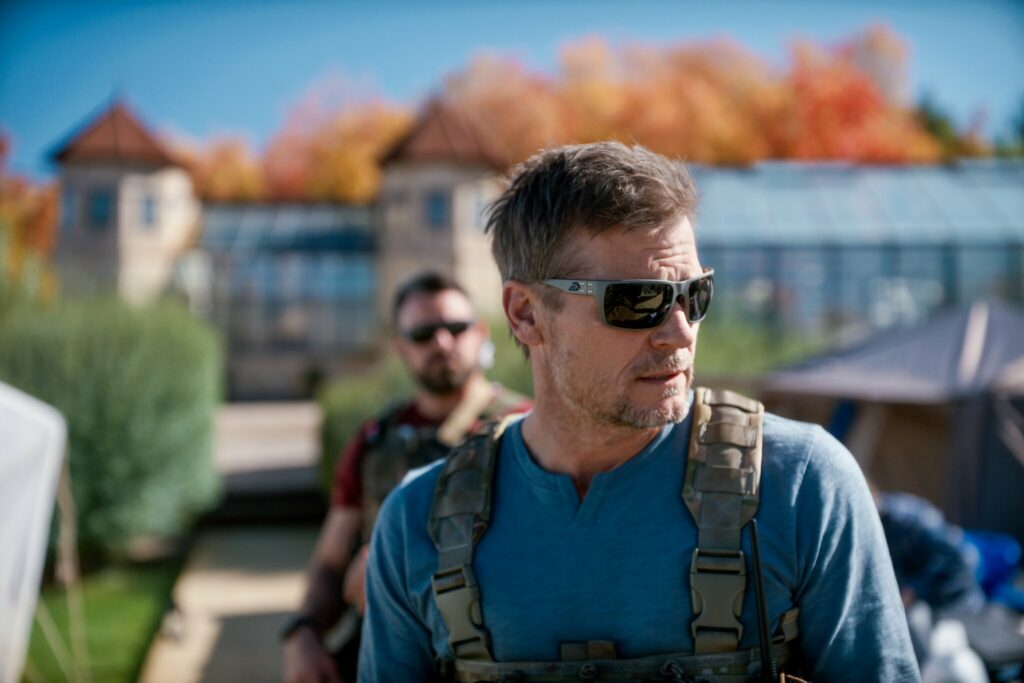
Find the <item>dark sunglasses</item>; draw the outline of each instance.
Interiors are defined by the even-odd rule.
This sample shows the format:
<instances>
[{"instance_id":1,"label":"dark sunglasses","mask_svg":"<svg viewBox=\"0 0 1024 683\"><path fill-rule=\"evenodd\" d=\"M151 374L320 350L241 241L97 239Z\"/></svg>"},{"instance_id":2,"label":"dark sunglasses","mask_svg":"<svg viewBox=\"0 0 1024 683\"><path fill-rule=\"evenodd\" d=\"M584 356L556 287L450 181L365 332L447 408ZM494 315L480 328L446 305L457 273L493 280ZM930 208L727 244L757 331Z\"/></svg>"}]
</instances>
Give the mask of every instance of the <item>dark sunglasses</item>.
<instances>
[{"instance_id":1,"label":"dark sunglasses","mask_svg":"<svg viewBox=\"0 0 1024 683\"><path fill-rule=\"evenodd\" d=\"M415 327L407 331L401 333L403 337L417 344L424 344L430 342L438 331L444 329L454 337L458 336L474 325L475 321L471 320L469 321L461 321L443 322L427 324Z\"/></svg>"},{"instance_id":2,"label":"dark sunglasses","mask_svg":"<svg viewBox=\"0 0 1024 683\"><path fill-rule=\"evenodd\" d=\"M713 294L713 269L707 269L704 273L694 278L680 282L661 280L595 280L545 279L541 283L575 294L595 297L600 303L599 307L604 324L614 328L631 329L648 329L660 326L668 317L675 302L679 301L690 323L700 322L706 316Z\"/></svg>"}]
</instances>

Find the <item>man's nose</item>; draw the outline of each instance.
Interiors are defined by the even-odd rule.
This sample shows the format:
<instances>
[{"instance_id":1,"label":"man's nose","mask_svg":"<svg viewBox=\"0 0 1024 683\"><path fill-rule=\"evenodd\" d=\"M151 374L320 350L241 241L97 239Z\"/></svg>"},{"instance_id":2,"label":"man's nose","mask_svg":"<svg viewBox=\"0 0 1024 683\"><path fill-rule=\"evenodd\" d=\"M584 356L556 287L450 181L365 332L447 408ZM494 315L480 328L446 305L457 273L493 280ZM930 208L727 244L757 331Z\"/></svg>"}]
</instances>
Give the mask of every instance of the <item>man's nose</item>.
<instances>
[{"instance_id":1,"label":"man's nose","mask_svg":"<svg viewBox=\"0 0 1024 683\"><path fill-rule=\"evenodd\" d=\"M435 333L432 340L434 345L443 350L448 351L455 347L455 337L451 332L444 328L439 328Z\"/></svg>"},{"instance_id":2,"label":"man's nose","mask_svg":"<svg viewBox=\"0 0 1024 683\"><path fill-rule=\"evenodd\" d=\"M661 348L687 348L693 346L696 340L698 324L690 323L687 318L685 310L680 301L676 301L673 306L665 322L653 330L651 336L651 342L653 346Z\"/></svg>"}]
</instances>

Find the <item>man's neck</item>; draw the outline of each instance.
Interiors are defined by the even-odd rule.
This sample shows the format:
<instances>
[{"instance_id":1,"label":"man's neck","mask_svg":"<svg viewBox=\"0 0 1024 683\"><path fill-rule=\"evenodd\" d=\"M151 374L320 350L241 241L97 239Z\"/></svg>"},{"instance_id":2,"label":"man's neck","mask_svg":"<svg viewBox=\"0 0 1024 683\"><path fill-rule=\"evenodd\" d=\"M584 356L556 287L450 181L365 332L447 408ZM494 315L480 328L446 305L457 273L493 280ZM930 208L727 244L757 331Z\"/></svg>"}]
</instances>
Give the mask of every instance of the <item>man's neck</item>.
<instances>
[{"instance_id":1,"label":"man's neck","mask_svg":"<svg viewBox=\"0 0 1024 683\"><path fill-rule=\"evenodd\" d=\"M421 388L414 396L413 400L417 410L425 417L438 422L443 421L470 392L475 390L477 385L488 381L480 371L470 376L469 380L461 387L451 392L441 394L433 393Z\"/></svg>"},{"instance_id":2,"label":"man's neck","mask_svg":"<svg viewBox=\"0 0 1024 683\"><path fill-rule=\"evenodd\" d=\"M549 471L567 474L572 478L581 501L585 496L594 475L612 470L638 454L662 430L658 428L644 429L595 421L569 412L543 400L539 391L533 411L523 421L522 434L527 447L540 466Z\"/></svg>"}]
</instances>

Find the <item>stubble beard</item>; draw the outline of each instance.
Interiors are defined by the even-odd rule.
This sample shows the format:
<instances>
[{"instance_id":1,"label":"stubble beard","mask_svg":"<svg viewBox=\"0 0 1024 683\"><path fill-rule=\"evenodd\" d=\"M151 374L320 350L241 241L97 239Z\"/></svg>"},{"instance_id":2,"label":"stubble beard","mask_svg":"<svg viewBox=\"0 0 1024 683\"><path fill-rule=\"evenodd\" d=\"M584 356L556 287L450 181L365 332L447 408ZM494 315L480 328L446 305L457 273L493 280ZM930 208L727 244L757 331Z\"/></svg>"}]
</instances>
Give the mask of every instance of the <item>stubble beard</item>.
<instances>
[{"instance_id":1,"label":"stubble beard","mask_svg":"<svg viewBox=\"0 0 1024 683\"><path fill-rule=\"evenodd\" d=\"M649 358L638 364L632 371L638 376L646 373L684 371L686 379L684 386L666 386L661 398L666 399L681 396L681 400L672 402L667 406L648 407L636 404L626 393L611 397L594 382L581 382L579 376L565 370L578 365L578 358L571 348L559 345L555 351L548 368L548 373L570 403L598 424L644 430L658 428L683 421L690 409L689 392L693 366L674 355L660 358Z\"/></svg>"}]
</instances>

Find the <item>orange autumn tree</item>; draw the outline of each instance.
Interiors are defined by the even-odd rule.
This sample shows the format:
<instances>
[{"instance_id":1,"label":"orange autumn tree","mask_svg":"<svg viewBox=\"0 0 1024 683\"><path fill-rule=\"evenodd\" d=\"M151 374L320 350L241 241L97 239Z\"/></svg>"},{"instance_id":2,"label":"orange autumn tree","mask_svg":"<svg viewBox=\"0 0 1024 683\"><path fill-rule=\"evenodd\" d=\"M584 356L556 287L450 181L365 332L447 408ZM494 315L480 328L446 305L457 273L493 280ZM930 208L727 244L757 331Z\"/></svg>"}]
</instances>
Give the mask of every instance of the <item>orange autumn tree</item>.
<instances>
[{"instance_id":1,"label":"orange autumn tree","mask_svg":"<svg viewBox=\"0 0 1024 683\"><path fill-rule=\"evenodd\" d=\"M474 120L491 131L502 150L515 162L524 159L541 149L572 140L561 101L550 78L540 73L532 72L519 61L491 55L482 55L473 59L467 68L447 78L441 87L441 95L449 105L464 108L475 115Z\"/></svg>"},{"instance_id":2,"label":"orange autumn tree","mask_svg":"<svg viewBox=\"0 0 1024 683\"><path fill-rule=\"evenodd\" d=\"M9 137L0 130L0 243L0 258L4 259L0 266L0 276L14 282L21 280L29 263L44 261L52 252L56 236L57 210L57 192L53 185L36 185L10 171L7 167L7 160L11 145Z\"/></svg>"},{"instance_id":3,"label":"orange autumn tree","mask_svg":"<svg viewBox=\"0 0 1024 683\"><path fill-rule=\"evenodd\" d=\"M630 132L628 137L667 155L701 163L744 164L773 155L784 94L768 68L757 58L731 41L716 40L694 44L657 49L635 47L626 51L623 58L627 66L625 88L629 94L628 118L622 127Z\"/></svg>"},{"instance_id":4,"label":"orange autumn tree","mask_svg":"<svg viewBox=\"0 0 1024 683\"><path fill-rule=\"evenodd\" d=\"M494 135L495 143L514 161L523 160L542 148L565 143L610 139L639 143L669 156L706 164L745 165L765 159L840 160L863 163L930 163L950 154L919 112L905 102L908 49L900 38L885 26L872 26L836 45L824 46L805 41L793 43L786 64L772 65L729 39L661 45L637 44L614 47L600 37L587 37L564 44L554 74L533 69L516 59L484 53L444 80L437 93L450 106L462 108ZM211 142L191 163L202 197L222 199L325 200L360 203L372 202L380 182L380 160L412 124L409 110L387 102L346 80L334 78L314 85L292 109L258 161L240 140L224 139ZM986 153L984 146L958 144L955 149Z\"/></svg>"},{"instance_id":5,"label":"orange autumn tree","mask_svg":"<svg viewBox=\"0 0 1024 683\"><path fill-rule=\"evenodd\" d=\"M216 201L250 201L260 199L264 196L263 171L259 160L244 139L233 137L216 137L200 150L179 149L179 154L191 175L198 195L205 200Z\"/></svg>"},{"instance_id":6,"label":"orange autumn tree","mask_svg":"<svg viewBox=\"0 0 1024 683\"><path fill-rule=\"evenodd\" d=\"M301 199L327 200L354 203L368 203L375 198L380 182L380 159L411 126L412 117L405 109L378 99L350 94L348 84L329 83L325 86L315 86L291 112L281 130L274 135L262 160L267 197L278 200Z\"/></svg>"},{"instance_id":7,"label":"orange autumn tree","mask_svg":"<svg viewBox=\"0 0 1024 683\"><path fill-rule=\"evenodd\" d=\"M778 70L728 39L663 46L635 45L613 50L603 39L591 37L564 46L559 71L551 76L531 72L516 61L491 57L475 60L468 68L446 80L443 93L447 100L472 111L478 119L487 121L518 161L545 145L606 139L638 142L667 155L707 164L748 164L767 157L886 163L931 162L940 159L939 147L902 100L907 53L901 40L887 29L878 25L836 46L823 47L804 42L793 46L789 64Z\"/></svg>"},{"instance_id":8,"label":"orange autumn tree","mask_svg":"<svg viewBox=\"0 0 1024 683\"><path fill-rule=\"evenodd\" d=\"M791 93L786 113L792 123L785 143L780 151L782 157L813 160L839 159L872 163L934 162L941 158L941 150L936 140L924 129L910 108L897 101L898 89L884 77L901 72L904 53L894 49L889 41L879 41L878 29L872 29L861 38L829 51L805 42L795 44L792 50L792 65L784 80ZM858 62L874 64L874 68L867 70L858 66Z\"/></svg>"}]
</instances>

